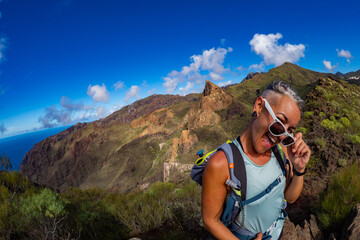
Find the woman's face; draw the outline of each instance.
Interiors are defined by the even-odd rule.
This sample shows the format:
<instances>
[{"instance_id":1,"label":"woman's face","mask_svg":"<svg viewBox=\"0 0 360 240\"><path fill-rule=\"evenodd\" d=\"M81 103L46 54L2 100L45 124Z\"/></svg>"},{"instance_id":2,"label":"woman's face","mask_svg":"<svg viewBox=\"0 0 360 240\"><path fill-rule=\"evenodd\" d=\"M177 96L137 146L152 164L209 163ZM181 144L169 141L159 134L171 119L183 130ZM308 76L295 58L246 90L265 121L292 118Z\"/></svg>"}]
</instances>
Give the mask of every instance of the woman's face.
<instances>
[{"instance_id":1,"label":"woman's face","mask_svg":"<svg viewBox=\"0 0 360 240\"><path fill-rule=\"evenodd\" d=\"M253 126L251 130L251 134L254 148L257 153L263 153L267 152L270 148L277 144L286 136L284 135L276 137L272 135L269 131L268 127L274 120L271 116L267 109L265 107L263 98L258 98L255 104L255 108L259 114L259 117L253 122ZM289 97L285 95L278 95L271 99L267 99L272 109L276 116L284 125L289 133L293 133L296 127L300 120L301 116L300 110L297 104Z\"/></svg>"}]
</instances>

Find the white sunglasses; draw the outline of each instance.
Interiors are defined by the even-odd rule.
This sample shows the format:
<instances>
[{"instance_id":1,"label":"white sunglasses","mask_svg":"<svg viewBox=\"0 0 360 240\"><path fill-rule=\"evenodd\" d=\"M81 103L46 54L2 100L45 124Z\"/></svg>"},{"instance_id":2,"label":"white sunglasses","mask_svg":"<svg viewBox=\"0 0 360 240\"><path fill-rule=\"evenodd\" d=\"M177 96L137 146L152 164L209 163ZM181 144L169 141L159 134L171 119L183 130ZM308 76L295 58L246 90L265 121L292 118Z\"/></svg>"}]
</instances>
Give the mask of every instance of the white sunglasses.
<instances>
[{"instance_id":1,"label":"white sunglasses","mask_svg":"<svg viewBox=\"0 0 360 240\"><path fill-rule=\"evenodd\" d=\"M266 99L264 97L263 99L265 103L265 107L268 111L272 117L274 121L270 124L268 128L271 134L275 136L276 137L284 135L286 136L285 138L281 140L281 144L284 146L288 146L293 144L295 143L295 139L293 135L293 133L288 133L285 126L283 124L275 115L270 105Z\"/></svg>"}]
</instances>

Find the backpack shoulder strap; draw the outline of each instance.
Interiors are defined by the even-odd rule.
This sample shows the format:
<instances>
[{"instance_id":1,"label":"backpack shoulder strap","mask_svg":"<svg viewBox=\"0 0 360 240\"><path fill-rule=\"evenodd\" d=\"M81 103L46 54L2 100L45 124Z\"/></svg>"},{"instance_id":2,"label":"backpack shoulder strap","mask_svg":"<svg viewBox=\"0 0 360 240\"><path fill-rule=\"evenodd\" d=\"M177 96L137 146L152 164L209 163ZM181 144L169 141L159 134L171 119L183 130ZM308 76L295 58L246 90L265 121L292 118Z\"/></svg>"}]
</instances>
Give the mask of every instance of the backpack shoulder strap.
<instances>
[{"instance_id":1,"label":"backpack shoulder strap","mask_svg":"<svg viewBox=\"0 0 360 240\"><path fill-rule=\"evenodd\" d=\"M232 143L225 144L219 147L218 150L222 150L225 154L227 158L229 166L230 177L233 182L240 187L241 195L241 199L244 201L246 198L246 188L247 184L246 171L244 161L239 149L234 142L230 142Z\"/></svg>"},{"instance_id":2,"label":"backpack shoulder strap","mask_svg":"<svg viewBox=\"0 0 360 240\"><path fill-rule=\"evenodd\" d=\"M242 184L241 193L241 197L243 201L246 199L247 183L247 179L245 165L244 160L241 154L239 149L235 144L233 141L231 144L230 143L233 152L234 158L234 169L235 177L239 179ZM241 144L241 142L238 143Z\"/></svg>"},{"instance_id":3,"label":"backpack shoulder strap","mask_svg":"<svg viewBox=\"0 0 360 240\"><path fill-rule=\"evenodd\" d=\"M279 164L281 168L284 173L285 177L286 175L286 165L288 161L286 157L284 152L279 144L278 144L273 147L272 146L272 151L273 151Z\"/></svg>"}]
</instances>

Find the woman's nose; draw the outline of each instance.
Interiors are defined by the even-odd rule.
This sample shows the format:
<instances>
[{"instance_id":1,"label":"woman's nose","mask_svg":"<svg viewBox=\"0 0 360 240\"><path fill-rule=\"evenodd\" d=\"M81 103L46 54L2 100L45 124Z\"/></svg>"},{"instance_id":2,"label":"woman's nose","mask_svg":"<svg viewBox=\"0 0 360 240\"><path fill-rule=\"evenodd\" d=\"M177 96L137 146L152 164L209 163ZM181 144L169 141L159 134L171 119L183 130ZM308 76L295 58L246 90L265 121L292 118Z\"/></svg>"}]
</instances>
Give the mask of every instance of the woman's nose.
<instances>
[{"instance_id":1,"label":"woman's nose","mask_svg":"<svg viewBox=\"0 0 360 240\"><path fill-rule=\"evenodd\" d=\"M278 137L280 141L284 139L286 136L284 133L283 135L279 136Z\"/></svg>"}]
</instances>

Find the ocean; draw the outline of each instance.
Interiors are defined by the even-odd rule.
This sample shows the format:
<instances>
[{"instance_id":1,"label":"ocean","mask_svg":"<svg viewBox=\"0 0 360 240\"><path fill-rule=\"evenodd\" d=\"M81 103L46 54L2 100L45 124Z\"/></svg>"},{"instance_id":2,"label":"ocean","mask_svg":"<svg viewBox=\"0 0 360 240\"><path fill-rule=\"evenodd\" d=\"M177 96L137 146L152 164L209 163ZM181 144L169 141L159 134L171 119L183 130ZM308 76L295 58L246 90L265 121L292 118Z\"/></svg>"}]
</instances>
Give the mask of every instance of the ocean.
<instances>
[{"instance_id":1,"label":"ocean","mask_svg":"<svg viewBox=\"0 0 360 240\"><path fill-rule=\"evenodd\" d=\"M44 130L33 132L15 136L0 139L0 155L6 154L10 159L12 166L12 170L19 171L20 165L25 154L37 143L45 139L50 136L54 135L70 127L68 126L64 127L61 127Z\"/></svg>"}]
</instances>

